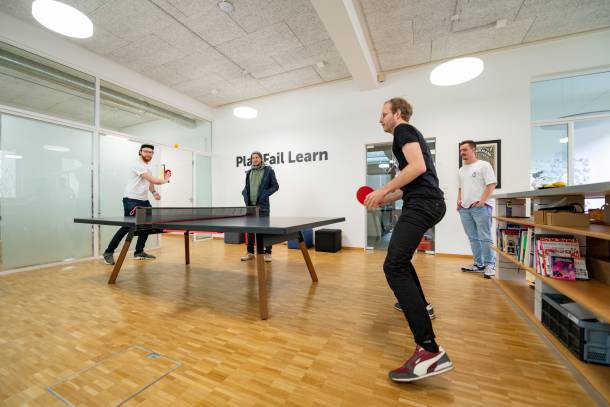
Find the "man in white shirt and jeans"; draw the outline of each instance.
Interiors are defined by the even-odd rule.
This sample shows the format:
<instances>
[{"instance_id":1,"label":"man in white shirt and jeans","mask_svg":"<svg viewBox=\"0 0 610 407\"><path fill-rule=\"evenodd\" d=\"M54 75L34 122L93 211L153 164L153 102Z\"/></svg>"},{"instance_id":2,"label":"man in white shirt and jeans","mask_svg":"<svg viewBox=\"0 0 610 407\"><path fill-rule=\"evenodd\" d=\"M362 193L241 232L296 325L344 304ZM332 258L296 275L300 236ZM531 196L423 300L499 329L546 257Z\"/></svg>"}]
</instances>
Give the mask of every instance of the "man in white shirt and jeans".
<instances>
[{"instance_id":1,"label":"man in white shirt and jeans","mask_svg":"<svg viewBox=\"0 0 610 407\"><path fill-rule=\"evenodd\" d=\"M476 143L470 139L459 143L460 155L464 164L459 170L459 183L457 207L463 226L471 245L474 261L473 265L462 267L463 272L479 272L484 271L484 278L490 278L495 275L495 254L492 248L491 228L493 207L489 198L495 189L497 181L492 166L487 162L476 158Z\"/></svg>"},{"instance_id":2,"label":"man in white shirt and jeans","mask_svg":"<svg viewBox=\"0 0 610 407\"><path fill-rule=\"evenodd\" d=\"M135 207L152 207L148 198L148 192L152 193L155 200L160 200L160 195L155 189L155 185L159 185L167 183L170 177L169 173L164 174L164 179L153 177L150 165L154 152L154 146L149 144L144 144L140 146L139 154L139 158L132 166L123 199L124 216L135 216ZM113 237L103 255L105 263L111 265L115 264L113 256L114 251L118 246L123 238L129 231L129 227L121 227ZM155 256L145 253L144 249L148 234L143 234L138 236L134 254L134 258L142 260L152 260L156 258Z\"/></svg>"}]
</instances>

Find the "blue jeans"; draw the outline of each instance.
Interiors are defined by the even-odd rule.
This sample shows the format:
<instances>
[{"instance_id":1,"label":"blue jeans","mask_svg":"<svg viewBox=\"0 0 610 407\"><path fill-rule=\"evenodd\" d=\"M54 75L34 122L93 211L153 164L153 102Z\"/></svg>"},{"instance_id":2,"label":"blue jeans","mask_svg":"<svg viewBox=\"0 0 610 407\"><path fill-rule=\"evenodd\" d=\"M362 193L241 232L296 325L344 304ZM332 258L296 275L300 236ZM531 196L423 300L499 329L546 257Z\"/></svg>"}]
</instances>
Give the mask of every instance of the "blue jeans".
<instances>
[{"instance_id":1,"label":"blue jeans","mask_svg":"<svg viewBox=\"0 0 610 407\"><path fill-rule=\"evenodd\" d=\"M131 212L136 207L152 207L149 201L139 200L123 197L124 216L135 216ZM104 253L113 253L120 243L124 236L128 234L130 228L126 227L121 227L115 234ZM143 252L148 235L146 234L138 235L135 251L135 253L139 253Z\"/></svg>"},{"instance_id":2,"label":"blue jeans","mask_svg":"<svg viewBox=\"0 0 610 407\"><path fill-rule=\"evenodd\" d=\"M482 208L460 208L459 213L463 227L469 239L474 260L474 264L480 267L490 265L495 268L495 254L492 248L491 228L492 222L492 209L489 205Z\"/></svg>"}]
</instances>

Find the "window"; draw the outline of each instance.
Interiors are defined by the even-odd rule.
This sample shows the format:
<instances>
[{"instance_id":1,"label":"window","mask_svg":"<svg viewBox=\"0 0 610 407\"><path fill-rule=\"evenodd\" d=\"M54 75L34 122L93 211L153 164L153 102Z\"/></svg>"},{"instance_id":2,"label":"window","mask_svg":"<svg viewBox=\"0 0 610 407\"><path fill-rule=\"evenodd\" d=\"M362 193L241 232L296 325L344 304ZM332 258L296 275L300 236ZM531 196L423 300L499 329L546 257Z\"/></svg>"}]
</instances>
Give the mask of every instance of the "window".
<instances>
[{"instance_id":1,"label":"window","mask_svg":"<svg viewBox=\"0 0 610 407\"><path fill-rule=\"evenodd\" d=\"M6 44L0 43L0 104L21 109L44 114L92 126L94 122L94 107L95 81L93 77Z\"/></svg>"},{"instance_id":2,"label":"window","mask_svg":"<svg viewBox=\"0 0 610 407\"><path fill-rule=\"evenodd\" d=\"M610 72L601 72L557 79L534 82L531 86L531 113L532 117L531 150L531 164L530 168L532 187L536 188L551 182L562 181L574 185L602 182L610 180L610 161L607 157L610 146Z\"/></svg>"}]
</instances>

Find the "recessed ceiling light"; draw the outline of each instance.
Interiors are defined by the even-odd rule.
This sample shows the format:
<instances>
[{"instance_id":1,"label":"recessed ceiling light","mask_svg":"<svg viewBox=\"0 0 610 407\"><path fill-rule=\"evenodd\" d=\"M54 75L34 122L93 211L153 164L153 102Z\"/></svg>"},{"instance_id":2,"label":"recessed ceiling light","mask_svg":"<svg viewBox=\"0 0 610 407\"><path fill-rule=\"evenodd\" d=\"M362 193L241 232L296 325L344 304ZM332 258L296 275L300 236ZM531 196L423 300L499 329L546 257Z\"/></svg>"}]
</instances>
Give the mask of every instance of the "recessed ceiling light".
<instances>
[{"instance_id":1,"label":"recessed ceiling light","mask_svg":"<svg viewBox=\"0 0 610 407\"><path fill-rule=\"evenodd\" d=\"M211 92L212 95L217 95L219 94L219 90L216 89L212 89Z\"/></svg>"},{"instance_id":2,"label":"recessed ceiling light","mask_svg":"<svg viewBox=\"0 0 610 407\"><path fill-rule=\"evenodd\" d=\"M21 159L24 158L20 155L12 154L5 154L4 156L5 158L14 159Z\"/></svg>"},{"instance_id":3,"label":"recessed ceiling light","mask_svg":"<svg viewBox=\"0 0 610 407\"><path fill-rule=\"evenodd\" d=\"M484 71L484 65L482 60L478 58L468 57L466 58L459 58L444 63L434 68L430 75L430 80L432 84L439 86L451 86L467 82L479 76Z\"/></svg>"},{"instance_id":4,"label":"recessed ceiling light","mask_svg":"<svg viewBox=\"0 0 610 407\"><path fill-rule=\"evenodd\" d=\"M233 114L237 117L243 119L252 119L257 117L258 113L256 109L251 107L242 106L238 107L237 107L233 110Z\"/></svg>"},{"instance_id":5,"label":"recessed ceiling light","mask_svg":"<svg viewBox=\"0 0 610 407\"><path fill-rule=\"evenodd\" d=\"M234 10L234 6L228 1L224 0L225 1L220 1L218 4L219 9L226 13L230 13Z\"/></svg>"},{"instance_id":6,"label":"recessed ceiling light","mask_svg":"<svg viewBox=\"0 0 610 407\"><path fill-rule=\"evenodd\" d=\"M569 141L568 137L564 137L564 138L559 139L559 142L563 144L568 143Z\"/></svg>"},{"instance_id":7,"label":"recessed ceiling light","mask_svg":"<svg viewBox=\"0 0 610 407\"><path fill-rule=\"evenodd\" d=\"M114 135L108 135L110 134L106 135L105 136L111 139L113 139L121 141L129 141L129 139L125 137Z\"/></svg>"},{"instance_id":8,"label":"recessed ceiling light","mask_svg":"<svg viewBox=\"0 0 610 407\"><path fill-rule=\"evenodd\" d=\"M32 15L40 24L53 31L69 37L78 38L88 38L92 36L93 32L93 25L90 19L79 10L61 2L53 0L35 0L32 4Z\"/></svg>"},{"instance_id":9,"label":"recessed ceiling light","mask_svg":"<svg viewBox=\"0 0 610 407\"><path fill-rule=\"evenodd\" d=\"M387 163L382 163L378 165L379 168L386 169L390 167L391 166Z\"/></svg>"}]
</instances>

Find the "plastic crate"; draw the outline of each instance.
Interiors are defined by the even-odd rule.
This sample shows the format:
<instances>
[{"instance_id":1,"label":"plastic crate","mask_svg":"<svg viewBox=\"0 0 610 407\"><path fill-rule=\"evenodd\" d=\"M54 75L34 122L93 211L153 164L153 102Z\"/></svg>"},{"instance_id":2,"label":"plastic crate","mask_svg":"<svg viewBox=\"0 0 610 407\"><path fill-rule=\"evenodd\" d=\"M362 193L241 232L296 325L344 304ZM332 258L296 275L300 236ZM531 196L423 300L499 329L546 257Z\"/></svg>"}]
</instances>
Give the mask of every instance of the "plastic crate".
<instances>
[{"instance_id":1,"label":"plastic crate","mask_svg":"<svg viewBox=\"0 0 610 407\"><path fill-rule=\"evenodd\" d=\"M579 319L560 305L573 302L569 297L559 294L544 294L542 300L542 324L548 328L568 349L580 359L588 362L606 365L610 365L610 324L602 323L594 319Z\"/></svg>"}]
</instances>

